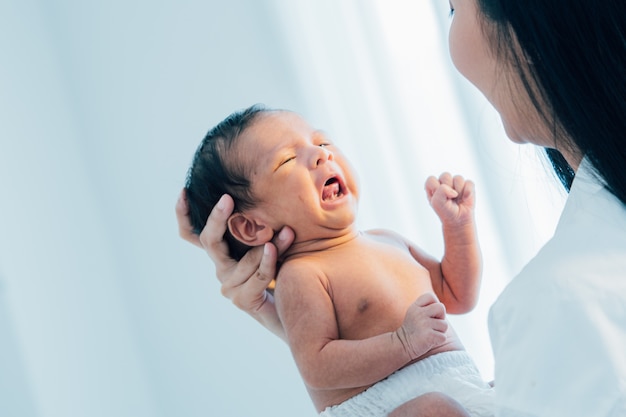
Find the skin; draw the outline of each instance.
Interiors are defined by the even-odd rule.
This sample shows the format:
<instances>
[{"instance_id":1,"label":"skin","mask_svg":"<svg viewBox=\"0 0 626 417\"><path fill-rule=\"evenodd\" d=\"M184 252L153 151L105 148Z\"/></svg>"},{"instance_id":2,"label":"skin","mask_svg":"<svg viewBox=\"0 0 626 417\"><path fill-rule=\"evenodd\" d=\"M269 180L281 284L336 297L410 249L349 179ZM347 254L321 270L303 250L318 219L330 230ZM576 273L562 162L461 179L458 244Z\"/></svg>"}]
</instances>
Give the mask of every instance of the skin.
<instances>
[{"instance_id":1,"label":"skin","mask_svg":"<svg viewBox=\"0 0 626 417\"><path fill-rule=\"evenodd\" d=\"M539 137L544 136L547 132L533 132L528 129L527 122L531 108L529 101L520 84L508 69L499 64L491 51L480 26L477 5L475 0L450 0L450 5L453 12L449 32L449 50L452 61L459 72L480 90L499 113L506 132L509 138L516 143L523 143L535 140ZM539 115L534 112L531 117L534 121L539 121ZM543 123L534 123L533 126L541 126L538 130L543 130Z\"/></svg>"},{"instance_id":2,"label":"skin","mask_svg":"<svg viewBox=\"0 0 626 417\"><path fill-rule=\"evenodd\" d=\"M455 400L439 392L434 392L425 394L407 402L390 413L388 417L420 417L424 416L449 417L470 417L470 414Z\"/></svg>"},{"instance_id":3,"label":"skin","mask_svg":"<svg viewBox=\"0 0 626 417\"><path fill-rule=\"evenodd\" d=\"M232 234L248 246L257 246L270 240L276 231L287 225L295 232L296 238L287 254L316 250L321 250L329 246L328 239L351 239L356 232L354 226L359 194L358 181L348 161L323 132L312 128L298 114L280 111L264 115L242 134L234 149L243 166L254 167L250 177L252 194L259 200L254 208L242 213L235 213L229 220L229 226ZM341 199L334 201L321 201L320 194L323 184L334 177L345 191Z\"/></svg>"},{"instance_id":4,"label":"skin","mask_svg":"<svg viewBox=\"0 0 626 417\"><path fill-rule=\"evenodd\" d=\"M426 185L427 196L443 224L446 253L442 262L430 258L418 248L398 235L387 231L360 232L355 225L359 189L356 176L346 158L323 132L313 129L298 115L288 112L276 112L264 116L244 132L236 144L234 153L244 165L254 167L251 171L252 193L260 200L254 208L229 215L228 226L232 234L247 245L267 245L277 231L289 226L296 238L282 256L282 265L276 280L275 299L270 301L268 292L254 301L264 309L275 307L287 340L316 408L320 411L354 396L407 364L440 352L464 349L445 319L445 309L438 299L444 300L453 311L465 313L475 305L480 278L481 265L473 218L474 197L473 182L447 174L429 178ZM330 199L324 188L333 190L338 194ZM324 187L330 177L336 185Z\"/></svg>"},{"instance_id":5,"label":"skin","mask_svg":"<svg viewBox=\"0 0 626 417\"><path fill-rule=\"evenodd\" d=\"M576 151L568 151L569 147L558 146L559 143L567 143L565 138L554 138L551 127L540 115L523 87L519 74L506 63L499 62L497 58L492 52L489 41L484 35L479 18L479 12L476 0L450 0L450 6L453 11L449 32L449 50L452 61L459 72L475 86L479 89L500 115L505 132L511 141L520 144L529 143L544 147L559 149L572 168L576 170L582 158Z\"/></svg>"}]
</instances>

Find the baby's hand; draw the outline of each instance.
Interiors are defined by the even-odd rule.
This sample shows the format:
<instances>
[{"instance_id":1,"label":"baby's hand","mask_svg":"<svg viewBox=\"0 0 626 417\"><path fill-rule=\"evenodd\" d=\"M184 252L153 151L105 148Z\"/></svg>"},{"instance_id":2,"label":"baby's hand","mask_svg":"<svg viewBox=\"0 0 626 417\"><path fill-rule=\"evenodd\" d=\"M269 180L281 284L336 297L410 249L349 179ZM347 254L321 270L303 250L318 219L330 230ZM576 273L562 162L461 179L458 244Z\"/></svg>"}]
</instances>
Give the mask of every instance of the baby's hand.
<instances>
[{"instance_id":1,"label":"baby's hand","mask_svg":"<svg viewBox=\"0 0 626 417\"><path fill-rule=\"evenodd\" d=\"M403 324L396 332L397 335L410 359L408 360L413 360L421 356L432 349L441 345L446 341L446 332L448 328L448 324L445 319L445 308L443 304L439 302L434 294L430 293L426 293L418 298L408 309Z\"/></svg>"},{"instance_id":2,"label":"baby's hand","mask_svg":"<svg viewBox=\"0 0 626 417\"><path fill-rule=\"evenodd\" d=\"M474 183L469 180L465 180L460 174L453 177L450 173L444 172L438 179L433 176L429 177L426 182L425 187L429 201L435 212L440 218L442 222L447 223L451 222L458 223L465 223L472 220L475 201Z\"/></svg>"}]
</instances>

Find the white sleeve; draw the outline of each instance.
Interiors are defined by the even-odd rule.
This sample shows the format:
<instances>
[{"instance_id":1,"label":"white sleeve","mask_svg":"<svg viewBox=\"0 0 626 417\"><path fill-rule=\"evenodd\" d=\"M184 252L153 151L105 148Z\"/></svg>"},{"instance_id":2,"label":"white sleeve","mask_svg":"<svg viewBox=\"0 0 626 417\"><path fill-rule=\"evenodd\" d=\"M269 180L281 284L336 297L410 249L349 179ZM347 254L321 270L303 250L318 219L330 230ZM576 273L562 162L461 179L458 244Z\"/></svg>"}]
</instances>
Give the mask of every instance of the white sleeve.
<instances>
[{"instance_id":1,"label":"white sleeve","mask_svg":"<svg viewBox=\"0 0 626 417\"><path fill-rule=\"evenodd\" d=\"M609 417L626 416L626 298L622 288L615 292L605 286L593 285L594 277L589 277L580 284L579 280L558 279L543 272L529 268L524 275L531 273L542 275L543 281L534 277L528 278L529 285L517 285L510 291L505 291L490 313L490 326L495 362L496 416L505 417L560 417ZM569 269L563 272L579 278L580 272ZM625 276L615 277L625 282Z\"/></svg>"}]
</instances>

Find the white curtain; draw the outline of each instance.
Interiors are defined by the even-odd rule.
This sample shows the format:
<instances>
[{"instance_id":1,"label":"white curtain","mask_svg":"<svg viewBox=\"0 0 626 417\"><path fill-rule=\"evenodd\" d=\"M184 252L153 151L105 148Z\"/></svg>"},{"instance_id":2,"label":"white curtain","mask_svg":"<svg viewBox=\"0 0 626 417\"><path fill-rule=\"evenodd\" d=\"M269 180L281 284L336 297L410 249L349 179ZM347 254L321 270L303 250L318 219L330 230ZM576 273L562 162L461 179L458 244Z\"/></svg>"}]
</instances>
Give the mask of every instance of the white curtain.
<instances>
[{"instance_id":1,"label":"white curtain","mask_svg":"<svg viewBox=\"0 0 626 417\"><path fill-rule=\"evenodd\" d=\"M3 415L38 416L248 416L315 415L287 347L222 298L207 256L178 238L173 208L193 152L208 128L233 111L257 102L297 111L335 138L359 171L363 193L359 222L363 228L388 228L400 232L435 255L442 255L440 224L426 201L422 186L427 176L447 170L475 180L478 194L477 219L485 266L480 302L474 313L450 318L487 380L492 377L493 367L486 326L486 311L501 289L550 234L563 199L551 196L552 186L530 149L509 144L491 107L453 70L447 54L447 1L354 0L189 0L150 2L146 0L0 0L0 92L0 340L0 401Z\"/></svg>"}]
</instances>

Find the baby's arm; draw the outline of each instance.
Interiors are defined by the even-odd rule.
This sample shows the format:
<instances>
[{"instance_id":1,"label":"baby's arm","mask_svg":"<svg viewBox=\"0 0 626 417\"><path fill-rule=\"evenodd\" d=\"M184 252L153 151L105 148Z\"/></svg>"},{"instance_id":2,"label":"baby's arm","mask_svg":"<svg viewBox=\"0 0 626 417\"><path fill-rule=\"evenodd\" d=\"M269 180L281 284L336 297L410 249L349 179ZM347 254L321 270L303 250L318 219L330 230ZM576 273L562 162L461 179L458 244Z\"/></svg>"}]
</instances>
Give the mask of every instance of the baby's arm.
<instances>
[{"instance_id":1,"label":"baby's arm","mask_svg":"<svg viewBox=\"0 0 626 417\"><path fill-rule=\"evenodd\" d=\"M474 219L475 195L473 182L466 180L460 176L453 176L448 173L443 173L439 178L429 177L425 186L430 203L442 223L445 251L441 262L434 261L415 247L411 247L412 255L429 270L434 289L438 297L446 306L448 312L457 314L469 312L477 302L480 284L482 268L481 254Z\"/></svg>"},{"instance_id":2,"label":"baby's arm","mask_svg":"<svg viewBox=\"0 0 626 417\"><path fill-rule=\"evenodd\" d=\"M332 290L321 273L314 266L296 267L286 264L280 270L275 291L276 307L286 333L288 342L301 375L307 386L314 389L337 389L367 386L377 382L433 348L445 342L448 325L445 319L445 308L438 302L433 294L425 294L410 306L404 322L400 328L364 340L350 340L340 339L335 310L330 294Z\"/></svg>"}]
</instances>

